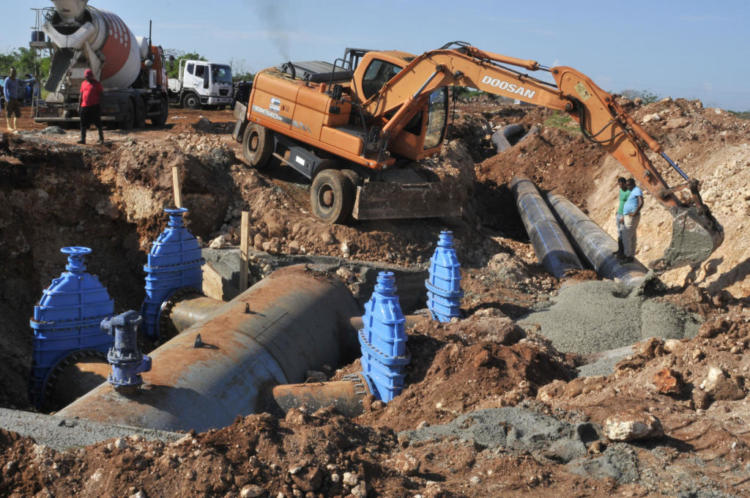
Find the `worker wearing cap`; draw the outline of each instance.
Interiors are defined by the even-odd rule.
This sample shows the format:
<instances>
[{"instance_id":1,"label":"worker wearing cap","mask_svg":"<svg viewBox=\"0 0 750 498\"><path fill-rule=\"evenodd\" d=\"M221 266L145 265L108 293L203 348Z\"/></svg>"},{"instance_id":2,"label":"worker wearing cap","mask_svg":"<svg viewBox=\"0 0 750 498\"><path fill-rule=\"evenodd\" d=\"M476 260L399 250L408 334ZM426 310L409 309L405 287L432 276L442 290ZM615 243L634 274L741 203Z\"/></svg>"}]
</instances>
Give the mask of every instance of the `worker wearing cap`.
<instances>
[{"instance_id":1,"label":"worker wearing cap","mask_svg":"<svg viewBox=\"0 0 750 498\"><path fill-rule=\"evenodd\" d=\"M100 102L103 91L102 84L94 78L93 72L90 68L85 71L85 79L81 85L79 100L80 112L81 140L77 143L86 144L86 134L90 125L93 124L97 127L99 134L99 143L103 144L104 140L101 116Z\"/></svg>"},{"instance_id":2,"label":"worker wearing cap","mask_svg":"<svg viewBox=\"0 0 750 498\"><path fill-rule=\"evenodd\" d=\"M11 68L8 76L4 82L4 94L6 101L6 121L8 131L14 132L17 131L16 126L17 118L21 118L21 102L19 98L21 90L19 81L16 78L16 72L15 68Z\"/></svg>"},{"instance_id":3,"label":"worker wearing cap","mask_svg":"<svg viewBox=\"0 0 750 498\"><path fill-rule=\"evenodd\" d=\"M623 222L623 240L624 258L621 260L626 263L633 262L636 250L636 233L638 224L640 220L640 212L643 205L643 194L640 188L636 186L635 180L632 178L627 179L627 187L630 191L628 198L624 205L623 210L624 217Z\"/></svg>"}]
</instances>

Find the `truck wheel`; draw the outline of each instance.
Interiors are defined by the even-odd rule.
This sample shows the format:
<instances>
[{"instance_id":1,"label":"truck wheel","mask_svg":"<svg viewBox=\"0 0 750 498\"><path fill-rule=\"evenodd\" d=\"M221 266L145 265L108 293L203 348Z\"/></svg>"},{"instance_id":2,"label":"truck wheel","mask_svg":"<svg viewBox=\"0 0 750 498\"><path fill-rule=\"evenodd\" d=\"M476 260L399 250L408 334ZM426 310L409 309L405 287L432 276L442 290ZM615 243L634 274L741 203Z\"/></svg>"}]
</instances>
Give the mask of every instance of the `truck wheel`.
<instances>
[{"instance_id":1,"label":"truck wheel","mask_svg":"<svg viewBox=\"0 0 750 498\"><path fill-rule=\"evenodd\" d=\"M128 100L126 113L123 116L119 123L120 128L124 130L132 130L134 126L135 122L135 107L132 100Z\"/></svg>"},{"instance_id":2,"label":"truck wheel","mask_svg":"<svg viewBox=\"0 0 750 498\"><path fill-rule=\"evenodd\" d=\"M192 109L200 109L200 99L197 94L192 93L188 93L183 99L183 106Z\"/></svg>"},{"instance_id":3,"label":"truck wheel","mask_svg":"<svg viewBox=\"0 0 750 498\"><path fill-rule=\"evenodd\" d=\"M311 208L314 215L321 220L331 224L337 224L346 222L351 217L354 200L354 191L351 181L344 173L335 169L324 169L315 176L310 190Z\"/></svg>"},{"instance_id":4,"label":"truck wheel","mask_svg":"<svg viewBox=\"0 0 750 498\"><path fill-rule=\"evenodd\" d=\"M146 112L145 105L142 100L135 102L134 111L135 109L134 118L134 126L137 130L145 127L146 116Z\"/></svg>"},{"instance_id":5,"label":"truck wheel","mask_svg":"<svg viewBox=\"0 0 750 498\"><path fill-rule=\"evenodd\" d=\"M160 115L151 118L151 125L159 127L164 126L167 120L168 116L169 106L168 102L166 98L162 98L160 102Z\"/></svg>"},{"instance_id":6,"label":"truck wheel","mask_svg":"<svg viewBox=\"0 0 750 498\"><path fill-rule=\"evenodd\" d=\"M269 164L269 160L273 150L273 140L270 131L261 125L253 123L247 126L243 138L243 157L249 165L257 169L263 169Z\"/></svg>"}]
</instances>

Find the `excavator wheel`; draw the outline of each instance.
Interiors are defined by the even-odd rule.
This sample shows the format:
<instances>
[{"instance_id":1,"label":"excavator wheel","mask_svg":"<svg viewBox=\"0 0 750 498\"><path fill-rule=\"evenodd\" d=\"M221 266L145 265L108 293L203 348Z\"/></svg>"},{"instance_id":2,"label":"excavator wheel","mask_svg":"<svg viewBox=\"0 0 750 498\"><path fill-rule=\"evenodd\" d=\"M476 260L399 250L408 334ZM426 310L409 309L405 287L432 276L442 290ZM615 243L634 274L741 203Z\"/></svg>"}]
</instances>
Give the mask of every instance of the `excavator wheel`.
<instances>
[{"instance_id":1,"label":"excavator wheel","mask_svg":"<svg viewBox=\"0 0 750 498\"><path fill-rule=\"evenodd\" d=\"M349 180L353 188L353 190L356 194L356 189L360 181L360 175L352 169L342 169L341 171Z\"/></svg>"},{"instance_id":2,"label":"excavator wheel","mask_svg":"<svg viewBox=\"0 0 750 498\"><path fill-rule=\"evenodd\" d=\"M354 187L350 179L342 171L335 169L324 169L315 176L310 191L311 208L314 215L318 218L330 224L345 223L351 217L354 200Z\"/></svg>"},{"instance_id":3,"label":"excavator wheel","mask_svg":"<svg viewBox=\"0 0 750 498\"><path fill-rule=\"evenodd\" d=\"M270 157L273 151L273 140L270 131L261 125L253 123L247 126L243 137L242 148L244 158L249 165L257 169L263 169L268 166Z\"/></svg>"}]
</instances>

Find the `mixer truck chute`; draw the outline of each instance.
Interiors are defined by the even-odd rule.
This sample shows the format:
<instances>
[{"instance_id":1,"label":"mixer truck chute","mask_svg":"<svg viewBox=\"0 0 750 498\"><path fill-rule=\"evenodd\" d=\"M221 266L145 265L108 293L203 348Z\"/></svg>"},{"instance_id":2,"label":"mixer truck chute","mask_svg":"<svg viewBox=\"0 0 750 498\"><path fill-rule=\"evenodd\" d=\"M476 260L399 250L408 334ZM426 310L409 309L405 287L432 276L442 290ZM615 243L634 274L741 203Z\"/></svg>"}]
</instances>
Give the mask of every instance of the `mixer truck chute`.
<instances>
[{"instance_id":1,"label":"mixer truck chute","mask_svg":"<svg viewBox=\"0 0 750 498\"><path fill-rule=\"evenodd\" d=\"M162 48L152 45L150 33L148 38L136 37L117 14L90 7L87 0L53 0L54 8L45 9L34 32L45 32L49 41L41 46L38 40L32 43L32 48L49 48L52 54L50 72L44 86L48 93L47 98L37 100L34 110L35 121L51 123L79 122L78 108L79 90L86 69L90 68L102 83L104 90L101 101L102 120L113 122L126 129L145 126L147 118L153 125L164 125L168 115L167 81Z\"/></svg>"}]
</instances>

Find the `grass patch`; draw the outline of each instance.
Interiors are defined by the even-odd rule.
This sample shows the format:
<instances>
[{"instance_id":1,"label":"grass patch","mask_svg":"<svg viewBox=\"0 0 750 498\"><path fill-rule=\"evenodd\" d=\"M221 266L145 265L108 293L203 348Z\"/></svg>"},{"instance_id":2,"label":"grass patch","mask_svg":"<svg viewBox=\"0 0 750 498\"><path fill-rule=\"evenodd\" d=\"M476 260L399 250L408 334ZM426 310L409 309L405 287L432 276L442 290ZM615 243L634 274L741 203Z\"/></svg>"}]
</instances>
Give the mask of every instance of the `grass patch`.
<instances>
[{"instance_id":1,"label":"grass patch","mask_svg":"<svg viewBox=\"0 0 750 498\"><path fill-rule=\"evenodd\" d=\"M570 115L555 111L550 117L545 120L544 125L547 127L558 128L572 134L582 134L579 125Z\"/></svg>"}]
</instances>

